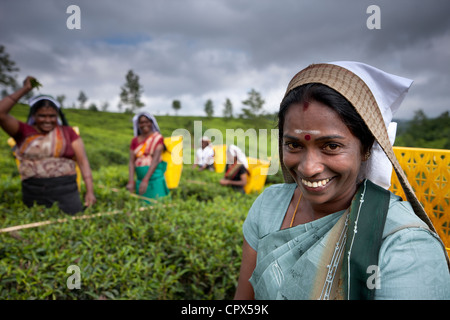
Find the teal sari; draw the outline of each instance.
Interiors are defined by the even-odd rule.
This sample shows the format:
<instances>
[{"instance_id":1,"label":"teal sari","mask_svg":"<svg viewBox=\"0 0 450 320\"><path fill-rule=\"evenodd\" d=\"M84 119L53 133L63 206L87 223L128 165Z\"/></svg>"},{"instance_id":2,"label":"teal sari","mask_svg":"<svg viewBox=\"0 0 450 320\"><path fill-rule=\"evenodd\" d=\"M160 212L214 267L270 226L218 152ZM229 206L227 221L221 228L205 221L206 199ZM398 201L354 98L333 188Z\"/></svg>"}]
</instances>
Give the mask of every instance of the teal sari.
<instances>
[{"instance_id":1,"label":"teal sari","mask_svg":"<svg viewBox=\"0 0 450 320\"><path fill-rule=\"evenodd\" d=\"M134 149L135 157L135 172L137 177L136 186L136 194L139 194L139 187L149 168L153 161L160 161L149 180L147 189L144 194L140 195L146 198L155 199L166 196L170 193L164 177L168 164L160 159L154 159L155 150L158 145L163 144L163 136L158 132L156 132L151 135L143 142L137 145ZM148 203L150 201L144 200Z\"/></svg>"},{"instance_id":2,"label":"teal sari","mask_svg":"<svg viewBox=\"0 0 450 320\"><path fill-rule=\"evenodd\" d=\"M367 180L360 184L349 208L308 223L285 229L280 229L284 216L295 189L295 185L276 185L269 188L256 200L250 211L243 228L245 238L249 244L257 253L256 267L250 279L256 299L362 299L449 298L450 290L449 276L442 243L410 209L410 205L399 200L389 192ZM442 276L433 281L429 271L442 270ZM379 267L382 281L377 280L375 271ZM411 264L406 268L401 264L410 260ZM434 268L428 269L426 264L432 264Z\"/></svg>"},{"instance_id":3,"label":"teal sari","mask_svg":"<svg viewBox=\"0 0 450 320\"><path fill-rule=\"evenodd\" d=\"M167 168L167 164L165 161L161 161L156 168L149 181L148 186L146 192L142 196L146 198L156 199L158 198L167 196L169 194L169 190L166 183L164 174L165 174ZM149 166L141 166L139 167L135 167L136 177L137 175L136 188L136 194L139 194L139 187L143 178L144 178L146 173L148 172ZM150 201L144 200L148 203Z\"/></svg>"}]
</instances>

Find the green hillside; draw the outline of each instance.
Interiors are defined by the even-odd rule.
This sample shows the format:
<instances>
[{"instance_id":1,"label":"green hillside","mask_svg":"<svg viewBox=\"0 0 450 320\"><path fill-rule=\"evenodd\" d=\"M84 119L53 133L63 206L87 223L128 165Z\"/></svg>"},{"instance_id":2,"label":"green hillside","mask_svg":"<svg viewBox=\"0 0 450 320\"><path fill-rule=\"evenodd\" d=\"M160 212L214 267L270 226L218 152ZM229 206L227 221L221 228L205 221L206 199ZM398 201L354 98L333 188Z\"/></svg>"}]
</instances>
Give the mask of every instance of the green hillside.
<instances>
[{"instance_id":1,"label":"green hillside","mask_svg":"<svg viewBox=\"0 0 450 320\"><path fill-rule=\"evenodd\" d=\"M247 213L257 194L242 195L218 184L223 174L193 171L190 164L184 165L179 187L171 192L171 197L148 206L125 190L128 174L128 152L132 134L131 114L124 114L68 109L65 113L70 125L79 127L93 172L97 202L95 206L86 210L87 219L60 221L66 217L55 207L48 209L37 206L28 209L21 202L20 178L9 147L6 143L7 135L0 130L0 179L0 229L40 222L41 226L0 233L0 299L229 299L233 297L239 271L242 239L242 225ZM244 132L256 125L247 120L233 119L161 116L157 117L163 136L170 136L175 129L183 128L192 133L191 145L194 143L194 121L202 121L203 134L207 129L216 129L224 135L229 128L241 128ZM66 271L69 266L79 266L81 274L81 289L71 289L67 285L71 274ZM11 113L24 122L28 112L28 106L17 105ZM276 125L271 121L260 119L257 129L273 129ZM280 181L281 176L269 176L268 183ZM246 148L253 148L246 140Z\"/></svg>"}]
</instances>

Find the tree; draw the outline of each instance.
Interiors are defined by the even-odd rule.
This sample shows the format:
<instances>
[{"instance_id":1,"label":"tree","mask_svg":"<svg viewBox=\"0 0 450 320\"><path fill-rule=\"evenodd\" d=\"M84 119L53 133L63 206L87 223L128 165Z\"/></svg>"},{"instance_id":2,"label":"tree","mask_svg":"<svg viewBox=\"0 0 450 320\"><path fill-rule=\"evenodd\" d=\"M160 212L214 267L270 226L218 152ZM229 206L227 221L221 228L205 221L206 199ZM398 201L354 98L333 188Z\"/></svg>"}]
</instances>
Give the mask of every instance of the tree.
<instances>
[{"instance_id":1,"label":"tree","mask_svg":"<svg viewBox=\"0 0 450 320\"><path fill-rule=\"evenodd\" d=\"M402 124L398 131L395 143L396 146L401 146L421 148L446 149L450 149L450 113L447 111L443 113L437 118L428 118L422 109L415 112L413 119L406 123Z\"/></svg>"},{"instance_id":2,"label":"tree","mask_svg":"<svg viewBox=\"0 0 450 320\"><path fill-rule=\"evenodd\" d=\"M108 107L109 107L109 103L106 101L102 104L101 109L103 111L107 111Z\"/></svg>"},{"instance_id":3,"label":"tree","mask_svg":"<svg viewBox=\"0 0 450 320\"><path fill-rule=\"evenodd\" d=\"M172 105L172 107L175 111L177 115L178 111L179 110L181 109L181 102L178 100L173 100Z\"/></svg>"},{"instance_id":4,"label":"tree","mask_svg":"<svg viewBox=\"0 0 450 320\"><path fill-rule=\"evenodd\" d=\"M93 111L98 111L97 106L96 107L95 103L91 103L88 108L88 110Z\"/></svg>"},{"instance_id":5,"label":"tree","mask_svg":"<svg viewBox=\"0 0 450 320\"><path fill-rule=\"evenodd\" d=\"M228 97L225 102L223 112L223 116L227 118L233 118L233 108L232 103Z\"/></svg>"},{"instance_id":6,"label":"tree","mask_svg":"<svg viewBox=\"0 0 450 320\"><path fill-rule=\"evenodd\" d=\"M88 99L86 95L83 91L80 91L79 95L77 100L80 102L80 109L84 109L84 105Z\"/></svg>"},{"instance_id":7,"label":"tree","mask_svg":"<svg viewBox=\"0 0 450 320\"><path fill-rule=\"evenodd\" d=\"M214 108L213 103L211 99L208 99L205 104L204 109L205 112L208 118L211 118L214 112Z\"/></svg>"},{"instance_id":8,"label":"tree","mask_svg":"<svg viewBox=\"0 0 450 320\"><path fill-rule=\"evenodd\" d=\"M265 102L261 97L260 93L255 90L256 89L250 89L252 90L248 92L248 98L241 102L245 105L250 107L248 108L242 108L244 118L252 118L256 117L261 110L263 105Z\"/></svg>"},{"instance_id":9,"label":"tree","mask_svg":"<svg viewBox=\"0 0 450 320\"><path fill-rule=\"evenodd\" d=\"M139 83L139 76L130 69L126 75L126 81L125 85L121 87L121 92L120 96L122 104L130 105L132 111L136 111L134 110L141 107L144 105L140 100L141 95L143 91L142 87Z\"/></svg>"},{"instance_id":10,"label":"tree","mask_svg":"<svg viewBox=\"0 0 450 320\"><path fill-rule=\"evenodd\" d=\"M15 77L13 74L14 72L18 72L19 68L17 67L15 62L11 60L8 53L6 53L4 45L0 45L0 85L4 86L5 87L10 87L14 89L17 88L17 82Z\"/></svg>"},{"instance_id":11,"label":"tree","mask_svg":"<svg viewBox=\"0 0 450 320\"><path fill-rule=\"evenodd\" d=\"M59 103L62 108L63 108L63 103L66 97L65 95L59 95L55 97L57 98L56 99Z\"/></svg>"}]
</instances>

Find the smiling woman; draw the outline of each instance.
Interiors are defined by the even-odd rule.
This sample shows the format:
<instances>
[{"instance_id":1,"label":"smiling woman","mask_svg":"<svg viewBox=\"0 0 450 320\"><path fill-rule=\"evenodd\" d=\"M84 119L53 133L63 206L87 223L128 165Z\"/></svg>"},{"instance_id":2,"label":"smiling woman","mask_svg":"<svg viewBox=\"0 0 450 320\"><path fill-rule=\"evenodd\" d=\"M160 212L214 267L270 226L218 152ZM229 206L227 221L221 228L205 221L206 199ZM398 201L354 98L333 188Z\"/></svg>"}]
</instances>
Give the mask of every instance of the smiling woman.
<instances>
[{"instance_id":1,"label":"smiling woman","mask_svg":"<svg viewBox=\"0 0 450 320\"><path fill-rule=\"evenodd\" d=\"M127 187L128 190L144 197L154 199L167 196L169 192L164 175L167 168L167 163L162 160L162 153L164 150L164 140L155 117L147 112L142 112L135 115L133 119L134 135L130 145L129 162L129 177ZM136 173L136 184L134 177ZM146 199L145 202L150 203Z\"/></svg>"},{"instance_id":2,"label":"smiling woman","mask_svg":"<svg viewBox=\"0 0 450 320\"><path fill-rule=\"evenodd\" d=\"M243 226L244 239L241 269L235 299L243 299L450 299L450 277L445 249L405 178L392 151L388 135L392 113L399 105L411 84L410 80L395 76L361 63L353 62L334 63L313 65L299 72L290 82L279 111L279 148L281 165L286 183L269 187L257 199L250 210ZM391 166L376 170L384 160L383 156L392 162L410 202L405 201L384 189L384 181L390 180ZM375 155L376 163L370 161ZM411 262L405 267L406 260Z\"/></svg>"},{"instance_id":3,"label":"smiling woman","mask_svg":"<svg viewBox=\"0 0 450 320\"><path fill-rule=\"evenodd\" d=\"M23 201L27 206L31 206L35 203L49 207L56 202L61 210L69 214L74 214L84 210L81 202L76 181L76 173L75 164L78 163L86 186L85 205L90 206L97 202L93 192L93 184L91 171L82 140L68 124L58 102L50 96L40 95L29 100L30 110L27 123L20 122L8 113L20 98L31 90L33 77L27 77L24 82L24 86L12 94L0 101L0 124L4 131L16 140L17 149L16 154L20 162L19 170L22 181L22 191Z\"/></svg>"}]
</instances>

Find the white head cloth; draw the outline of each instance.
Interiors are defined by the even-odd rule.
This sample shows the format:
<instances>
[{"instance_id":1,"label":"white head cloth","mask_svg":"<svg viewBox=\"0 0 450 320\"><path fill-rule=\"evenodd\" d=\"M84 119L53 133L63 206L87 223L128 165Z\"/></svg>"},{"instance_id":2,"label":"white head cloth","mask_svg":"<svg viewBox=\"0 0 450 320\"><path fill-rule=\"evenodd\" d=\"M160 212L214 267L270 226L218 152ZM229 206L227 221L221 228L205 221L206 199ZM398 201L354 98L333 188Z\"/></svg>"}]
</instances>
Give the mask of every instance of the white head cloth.
<instances>
[{"instance_id":1,"label":"white head cloth","mask_svg":"<svg viewBox=\"0 0 450 320\"><path fill-rule=\"evenodd\" d=\"M51 96L47 95L37 95L39 96L35 96L29 99L28 103L31 109L33 106L33 105L42 100L48 100L50 101L60 110L61 107L59 102ZM35 123L35 120L32 116L28 118L27 123L27 124L32 125ZM59 125L63 124L62 123L61 118L60 120L59 116L57 120Z\"/></svg>"},{"instance_id":2,"label":"white head cloth","mask_svg":"<svg viewBox=\"0 0 450 320\"><path fill-rule=\"evenodd\" d=\"M200 146L204 140L205 141L208 142L208 145L211 144L211 139L209 137L205 136L203 136L199 141Z\"/></svg>"},{"instance_id":3,"label":"white head cloth","mask_svg":"<svg viewBox=\"0 0 450 320\"><path fill-rule=\"evenodd\" d=\"M134 116L132 120L133 124L133 130L134 136L138 136L139 134L139 128L138 121L141 116L144 116L148 118L153 124L153 131L161 132L160 131L160 130L157 122L154 116L147 112L140 112Z\"/></svg>"},{"instance_id":4,"label":"white head cloth","mask_svg":"<svg viewBox=\"0 0 450 320\"><path fill-rule=\"evenodd\" d=\"M413 82L412 80L387 73L383 71L363 63L348 61L330 62L329 63L345 68L358 76L364 81L371 91L382 114L389 137L392 146L394 143L396 134L397 124L392 121L393 116L399 108L401 103ZM392 165L388 158L377 142L375 142L372 148L369 160L365 161L362 166L360 176L368 179L387 190L390 186L392 170Z\"/></svg>"},{"instance_id":5,"label":"white head cloth","mask_svg":"<svg viewBox=\"0 0 450 320\"><path fill-rule=\"evenodd\" d=\"M235 145L229 145L227 151L227 163L230 163L232 158L237 157L237 162L243 164L248 170L248 162L244 152L238 147Z\"/></svg>"}]
</instances>

